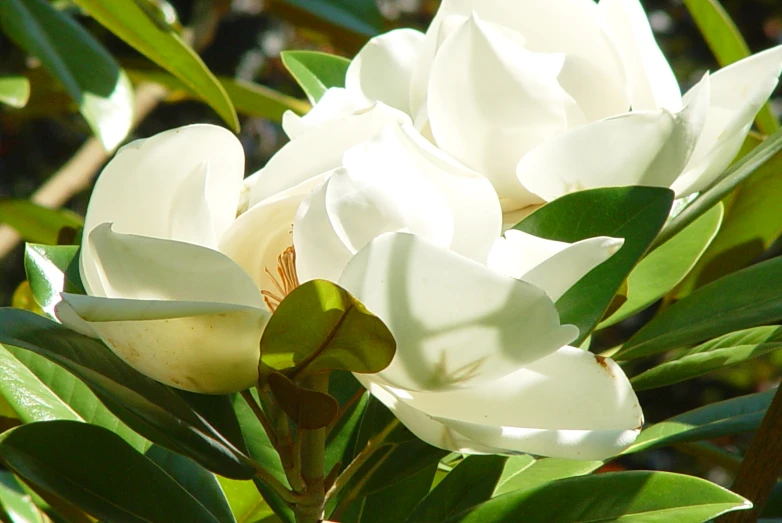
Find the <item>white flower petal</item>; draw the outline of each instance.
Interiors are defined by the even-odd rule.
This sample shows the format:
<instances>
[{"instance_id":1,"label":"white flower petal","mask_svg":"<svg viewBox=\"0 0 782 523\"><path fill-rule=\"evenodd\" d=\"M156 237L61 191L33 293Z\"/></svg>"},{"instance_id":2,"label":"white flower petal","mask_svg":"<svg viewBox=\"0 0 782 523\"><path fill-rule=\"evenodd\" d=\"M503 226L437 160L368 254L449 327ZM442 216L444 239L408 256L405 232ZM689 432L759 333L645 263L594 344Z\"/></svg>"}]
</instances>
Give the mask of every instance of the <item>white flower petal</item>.
<instances>
[{"instance_id":1,"label":"white flower petal","mask_svg":"<svg viewBox=\"0 0 782 523\"><path fill-rule=\"evenodd\" d=\"M411 119L402 113L381 103L376 103L370 108L330 122L304 133L286 145L273 156L264 168L251 176L245 182L250 189L249 207L263 200L295 186L313 177L339 167L345 151L365 141L389 123L409 123Z\"/></svg>"},{"instance_id":2,"label":"white flower petal","mask_svg":"<svg viewBox=\"0 0 782 523\"><path fill-rule=\"evenodd\" d=\"M174 387L200 393L221 394L243 390L257 383L260 338L269 317L268 310L244 306L219 303L131 300L63 294L64 300L120 358L143 374Z\"/></svg>"},{"instance_id":3,"label":"white flower petal","mask_svg":"<svg viewBox=\"0 0 782 523\"><path fill-rule=\"evenodd\" d=\"M556 352L498 380L468 389L440 392L414 392L389 389L404 403L430 416L481 447L495 448L499 452L522 452L555 457L594 460L616 455L633 442L643 422L643 415L635 393L620 367L610 360L573 347L563 347Z\"/></svg>"},{"instance_id":4,"label":"white flower petal","mask_svg":"<svg viewBox=\"0 0 782 523\"><path fill-rule=\"evenodd\" d=\"M397 341L397 352L390 366L378 374L378 378L395 387L417 390L443 390L489 382L509 373L520 366L550 354L576 337L577 329L571 325L561 325L553 303L541 289L495 272L482 265L408 234L392 233L379 236L351 260L338 283L353 294L386 323Z\"/></svg>"},{"instance_id":5,"label":"white flower petal","mask_svg":"<svg viewBox=\"0 0 782 523\"><path fill-rule=\"evenodd\" d=\"M396 29L373 38L363 47L350 64L346 77L346 89L361 95L368 101L380 101L410 115L410 103L409 96L411 76L423 44L424 34L412 29Z\"/></svg>"},{"instance_id":6,"label":"white flower petal","mask_svg":"<svg viewBox=\"0 0 782 523\"><path fill-rule=\"evenodd\" d=\"M357 112L366 109L372 105L360 96L343 88L330 88L312 108L305 116L300 116L289 110L283 114L282 127L289 139L293 140L305 133L335 120L348 118Z\"/></svg>"},{"instance_id":7,"label":"white flower petal","mask_svg":"<svg viewBox=\"0 0 782 523\"><path fill-rule=\"evenodd\" d=\"M567 126L566 105L575 103L558 84L557 77L562 69L564 56L535 54L521 47L501 31L483 22L473 15L441 45L432 67L427 105L430 125L436 144L453 157L485 176L491 181L501 198L513 200L519 204L530 203L531 196L519 183L514 174L514 167L524 153Z\"/></svg>"},{"instance_id":8,"label":"white flower petal","mask_svg":"<svg viewBox=\"0 0 782 523\"><path fill-rule=\"evenodd\" d=\"M706 188L725 170L738 152L748 132L757 113L776 88L782 67L782 46L777 46L739 61L722 69L710 77L710 104L705 126L684 174L672 186L678 197L683 197ZM685 101L693 97L693 89L685 95Z\"/></svg>"},{"instance_id":9,"label":"white flower petal","mask_svg":"<svg viewBox=\"0 0 782 523\"><path fill-rule=\"evenodd\" d=\"M570 114L568 120L568 127L572 128L585 123L598 120L627 112L630 106L629 98L623 85L606 71L596 67L583 57L572 55L566 55L562 71L558 77L558 82L575 101L579 111L575 118Z\"/></svg>"},{"instance_id":10,"label":"white flower petal","mask_svg":"<svg viewBox=\"0 0 782 523\"><path fill-rule=\"evenodd\" d=\"M114 232L110 224L101 224L92 231L83 246L81 264L93 263L105 297L150 300L196 301L224 303L263 308L264 304L258 290L251 279L235 262L221 253L192 244ZM85 286L91 295L97 296L93 282L84 280Z\"/></svg>"},{"instance_id":11,"label":"white flower petal","mask_svg":"<svg viewBox=\"0 0 782 523\"><path fill-rule=\"evenodd\" d=\"M598 8L602 20L615 41L626 70L632 108L636 111L663 108L677 113L682 107L681 92L673 71L662 53L655 40L645 12L638 0L600 0Z\"/></svg>"},{"instance_id":12,"label":"white flower petal","mask_svg":"<svg viewBox=\"0 0 782 523\"><path fill-rule=\"evenodd\" d=\"M199 178L207 165L208 176L200 179L207 183L202 192L207 201L213 223L214 233L218 238L233 221L236 213L244 170L244 152L238 139L226 129L211 125L191 125L164 132L147 139L135 141L121 148L100 174L93 190L85 220L84 236L101 223L113 223L116 231L160 238L173 239L170 220L173 203L183 186L185 179L192 176Z\"/></svg>"},{"instance_id":13,"label":"white flower petal","mask_svg":"<svg viewBox=\"0 0 782 523\"><path fill-rule=\"evenodd\" d=\"M557 300L577 282L594 268L604 262L619 250L625 240L608 237L595 237L571 244L543 239L517 230L505 231L504 238L498 239L490 255L488 264L490 268L508 276L528 282L544 290L553 301Z\"/></svg>"}]
</instances>

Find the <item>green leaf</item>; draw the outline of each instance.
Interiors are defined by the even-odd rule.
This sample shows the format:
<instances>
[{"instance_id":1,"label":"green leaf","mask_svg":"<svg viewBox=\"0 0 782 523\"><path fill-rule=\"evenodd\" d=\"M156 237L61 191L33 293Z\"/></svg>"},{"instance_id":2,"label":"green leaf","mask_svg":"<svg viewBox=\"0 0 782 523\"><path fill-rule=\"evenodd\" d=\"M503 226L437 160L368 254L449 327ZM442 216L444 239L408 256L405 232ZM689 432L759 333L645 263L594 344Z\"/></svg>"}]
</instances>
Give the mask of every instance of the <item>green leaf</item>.
<instances>
[{"instance_id":1,"label":"green leaf","mask_svg":"<svg viewBox=\"0 0 782 523\"><path fill-rule=\"evenodd\" d=\"M447 475L423 500L407 520L408 523L433 523L443 521L452 516L491 498L494 490L502 474L507 457L503 456L468 456Z\"/></svg>"},{"instance_id":2,"label":"green leaf","mask_svg":"<svg viewBox=\"0 0 782 523\"><path fill-rule=\"evenodd\" d=\"M626 360L650 355L666 350L698 342L734 331L782 320L782 258L775 258L750 267L709 284L664 310L627 341L621 350L612 357Z\"/></svg>"},{"instance_id":3,"label":"green leaf","mask_svg":"<svg viewBox=\"0 0 782 523\"><path fill-rule=\"evenodd\" d=\"M286 3L308 12L335 25L366 36L374 36L383 30L384 24L383 18L374 0L281 0Z\"/></svg>"},{"instance_id":4,"label":"green leaf","mask_svg":"<svg viewBox=\"0 0 782 523\"><path fill-rule=\"evenodd\" d=\"M0 436L0 457L9 468L25 479L73 503L93 515L103 520L143 523L181 521L211 523L219 521L197 500L154 463L130 447L120 438L106 429L79 422L60 420L22 425ZM96 449L100 449L100 459L96 459Z\"/></svg>"},{"instance_id":5,"label":"green leaf","mask_svg":"<svg viewBox=\"0 0 782 523\"><path fill-rule=\"evenodd\" d=\"M0 200L0 221L12 227L27 241L44 244L57 245L60 231L65 227L76 229L83 226L83 219L71 211L59 209L53 209L38 205L28 200Z\"/></svg>"},{"instance_id":6,"label":"green leaf","mask_svg":"<svg viewBox=\"0 0 782 523\"><path fill-rule=\"evenodd\" d=\"M106 28L139 52L184 82L218 113L231 129L238 133L239 123L235 110L224 89L200 58L170 27L159 19L153 17L142 7L144 3L133 0L75 0L75 2Z\"/></svg>"},{"instance_id":7,"label":"green leaf","mask_svg":"<svg viewBox=\"0 0 782 523\"><path fill-rule=\"evenodd\" d=\"M750 329L727 335L698 346L679 358L665 362L632 378L631 382L635 391L665 386L687 380L715 370L742 363L754 358L782 349L782 327L775 326ZM740 341L737 345L737 337Z\"/></svg>"},{"instance_id":8,"label":"green leaf","mask_svg":"<svg viewBox=\"0 0 782 523\"><path fill-rule=\"evenodd\" d=\"M91 35L70 17L57 10L44 0L4 0L0 5L0 25L7 36L26 51L40 60L50 73L59 79L69 94L79 105L80 111L106 150L113 150L125 139L131 127L133 115L133 93L130 81L111 56Z\"/></svg>"},{"instance_id":9,"label":"green leaf","mask_svg":"<svg viewBox=\"0 0 782 523\"><path fill-rule=\"evenodd\" d=\"M599 328L610 326L629 317L655 302L682 281L692 269L710 244L719 230L723 215L723 206L718 204L670 240L644 258L629 275L627 283L628 287L627 300L607 319L600 323Z\"/></svg>"},{"instance_id":10,"label":"green leaf","mask_svg":"<svg viewBox=\"0 0 782 523\"><path fill-rule=\"evenodd\" d=\"M254 483L248 480L243 481L233 480L218 476L217 478L228 501L237 523L259 523L267 518L274 517L274 513L257 490Z\"/></svg>"},{"instance_id":11,"label":"green leaf","mask_svg":"<svg viewBox=\"0 0 782 523\"><path fill-rule=\"evenodd\" d=\"M524 490L539 486L556 480L589 474L603 465L603 461L582 461L553 458L534 458L528 455L510 457L506 462L503 471L493 495L498 496L516 490Z\"/></svg>"},{"instance_id":12,"label":"green leaf","mask_svg":"<svg viewBox=\"0 0 782 523\"><path fill-rule=\"evenodd\" d=\"M30 82L26 77L20 76L0 76L0 102L15 108L20 108L25 106L29 100L30 92Z\"/></svg>"},{"instance_id":13,"label":"green leaf","mask_svg":"<svg viewBox=\"0 0 782 523\"><path fill-rule=\"evenodd\" d=\"M652 249L658 248L689 225L723 199L735 188L782 150L782 128L770 136L749 153L731 165L712 186L707 189L691 203L679 214L667 223L653 244Z\"/></svg>"},{"instance_id":14,"label":"green leaf","mask_svg":"<svg viewBox=\"0 0 782 523\"><path fill-rule=\"evenodd\" d=\"M373 315L352 295L335 284L324 280L312 280L294 289L279 305L266 326L260 344L263 363L277 370L289 370L291 377L326 370L344 370L363 373L377 373L388 365L395 354L395 342L390 332L380 319Z\"/></svg>"},{"instance_id":15,"label":"green leaf","mask_svg":"<svg viewBox=\"0 0 782 523\"><path fill-rule=\"evenodd\" d=\"M234 479L248 479L254 476L254 469L245 455L215 429L179 395L171 389L137 372L117 357L104 345L98 341L69 330L58 324L30 312L8 308L0 308L0 324L4 325L0 333L0 342L34 352L60 365L84 381L109 409L114 414L136 432L165 447L193 458L210 470Z\"/></svg>"},{"instance_id":16,"label":"green leaf","mask_svg":"<svg viewBox=\"0 0 782 523\"><path fill-rule=\"evenodd\" d=\"M54 246L27 244L25 248L25 254L24 263L27 276L34 299L45 313L51 318L55 318L54 313L55 305L61 301L60 292L70 292L84 295L84 290L80 279L78 263L79 246Z\"/></svg>"},{"instance_id":17,"label":"green leaf","mask_svg":"<svg viewBox=\"0 0 782 523\"><path fill-rule=\"evenodd\" d=\"M45 523L50 521L40 509L35 504L31 496L25 492L12 475L5 471L0 471L0 520L7 521L14 523Z\"/></svg>"},{"instance_id":18,"label":"green leaf","mask_svg":"<svg viewBox=\"0 0 782 523\"><path fill-rule=\"evenodd\" d=\"M718 0L683 0L695 22L721 67L731 64L749 56L751 52L740 32ZM756 117L757 126L764 134L770 134L779 128L779 123L769 105L765 104Z\"/></svg>"},{"instance_id":19,"label":"green leaf","mask_svg":"<svg viewBox=\"0 0 782 523\"><path fill-rule=\"evenodd\" d=\"M162 447L153 445L144 455L165 472L195 499L199 501L203 508L211 514L215 520L221 523L237 523L232 512L222 488L215 475L205 469L189 458L173 453Z\"/></svg>"},{"instance_id":20,"label":"green leaf","mask_svg":"<svg viewBox=\"0 0 782 523\"><path fill-rule=\"evenodd\" d=\"M304 114L310 109L310 105L305 101L285 95L262 85L254 83L227 77L216 77L225 90L238 112L250 116L265 118L276 122L280 122L285 111L290 110L298 114ZM162 71L137 69L127 71L131 79L135 81L147 81L157 83L164 86L173 91L172 95L184 95L190 98L198 98L198 94L183 82L174 76Z\"/></svg>"},{"instance_id":21,"label":"green leaf","mask_svg":"<svg viewBox=\"0 0 782 523\"><path fill-rule=\"evenodd\" d=\"M580 331L580 338L572 344L577 345L585 339L604 314L622 283L654 239L667 218L673 199L673 193L668 189L649 187L620 187L588 190L569 194L545 205L514 227L519 230L544 238L566 242L574 242L597 236L610 236L625 239L625 243L619 251L584 277L556 302L562 323L576 324Z\"/></svg>"},{"instance_id":22,"label":"green leaf","mask_svg":"<svg viewBox=\"0 0 782 523\"><path fill-rule=\"evenodd\" d=\"M274 372L268 376L267 381L277 403L287 416L296 424L299 429L308 430L313 430L326 427L334 420L340 407L335 399L326 393L303 388L282 374Z\"/></svg>"},{"instance_id":23,"label":"green leaf","mask_svg":"<svg viewBox=\"0 0 782 523\"><path fill-rule=\"evenodd\" d=\"M776 390L767 391L743 396L712 404L675 416L643 430L632 446L623 453L628 454L678 443L705 440L752 431L757 429L761 422Z\"/></svg>"},{"instance_id":24,"label":"green leaf","mask_svg":"<svg viewBox=\"0 0 782 523\"><path fill-rule=\"evenodd\" d=\"M523 521L527 523L590 523L602 521L621 521L625 523L674 522L681 523L702 523L727 512L751 508L751 504L740 496L700 478L665 472L634 471L593 475L566 479L531 489L512 492L495 498L463 513L447 519L447 523L498 523Z\"/></svg>"},{"instance_id":25,"label":"green leaf","mask_svg":"<svg viewBox=\"0 0 782 523\"><path fill-rule=\"evenodd\" d=\"M315 51L282 51L281 56L283 63L313 104L317 102L330 87L345 87L345 78L350 61L346 58Z\"/></svg>"}]
</instances>

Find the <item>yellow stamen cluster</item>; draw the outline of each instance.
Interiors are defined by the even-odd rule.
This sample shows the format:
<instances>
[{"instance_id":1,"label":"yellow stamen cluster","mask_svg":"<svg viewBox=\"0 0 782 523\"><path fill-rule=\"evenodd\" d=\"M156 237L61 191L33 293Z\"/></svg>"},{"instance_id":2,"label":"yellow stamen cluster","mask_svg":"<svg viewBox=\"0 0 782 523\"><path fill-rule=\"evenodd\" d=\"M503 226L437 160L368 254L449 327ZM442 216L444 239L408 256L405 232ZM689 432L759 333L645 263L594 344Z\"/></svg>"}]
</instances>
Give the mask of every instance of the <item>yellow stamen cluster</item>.
<instances>
[{"instance_id":1,"label":"yellow stamen cluster","mask_svg":"<svg viewBox=\"0 0 782 523\"><path fill-rule=\"evenodd\" d=\"M294 248L291 246L284 250L277 258L277 277L267 268L264 269L275 287L277 291L260 290L265 302L270 311L274 312L284 298L297 287L300 286L296 272L295 261L296 257Z\"/></svg>"}]
</instances>

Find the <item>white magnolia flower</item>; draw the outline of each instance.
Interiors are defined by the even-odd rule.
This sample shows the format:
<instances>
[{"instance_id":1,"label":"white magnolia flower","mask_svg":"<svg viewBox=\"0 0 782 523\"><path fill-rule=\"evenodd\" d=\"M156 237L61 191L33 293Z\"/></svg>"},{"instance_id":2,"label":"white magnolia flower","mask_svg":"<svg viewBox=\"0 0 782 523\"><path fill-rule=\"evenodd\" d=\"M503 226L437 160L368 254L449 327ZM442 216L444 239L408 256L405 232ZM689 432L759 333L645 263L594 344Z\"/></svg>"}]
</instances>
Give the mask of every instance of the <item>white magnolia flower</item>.
<instances>
[{"instance_id":1,"label":"white magnolia flower","mask_svg":"<svg viewBox=\"0 0 782 523\"><path fill-rule=\"evenodd\" d=\"M491 180L507 213L552 200L572 191L607 186L639 185L672 187L679 198L703 190L724 170L738 152L756 114L776 87L782 66L782 45L757 54L710 74L683 96L671 69L655 41L646 16L637 0L444 0L426 34L410 29L395 30L372 39L357 55L347 72L345 93L320 101L313 124L378 100L411 116L417 128L447 154ZM293 115L286 117L286 130L295 135L301 126Z\"/></svg>"}]
</instances>

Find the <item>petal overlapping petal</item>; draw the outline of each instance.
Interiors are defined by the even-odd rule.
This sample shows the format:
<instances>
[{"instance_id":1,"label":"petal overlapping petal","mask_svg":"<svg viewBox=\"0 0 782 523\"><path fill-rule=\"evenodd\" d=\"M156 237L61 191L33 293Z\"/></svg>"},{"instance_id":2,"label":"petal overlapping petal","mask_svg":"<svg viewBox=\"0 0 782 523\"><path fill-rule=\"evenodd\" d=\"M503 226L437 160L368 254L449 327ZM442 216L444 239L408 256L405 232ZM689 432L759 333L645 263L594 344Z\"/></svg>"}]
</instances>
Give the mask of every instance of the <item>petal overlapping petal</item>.
<instances>
[{"instance_id":1,"label":"petal overlapping petal","mask_svg":"<svg viewBox=\"0 0 782 523\"><path fill-rule=\"evenodd\" d=\"M305 115L300 116L289 110L283 114L282 125L284 131L291 141L305 133L335 120L347 118L364 109L371 107L373 103L368 103L364 98L343 88L330 88L312 108Z\"/></svg>"},{"instance_id":2,"label":"petal overlapping petal","mask_svg":"<svg viewBox=\"0 0 782 523\"><path fill-rule=\"evenodd\" d=\"M493 271L485 266L436 246L412 235L401 233L387 233L373 240L350 261L338 283L353 294L386 323L397 341L397 354L390 365L376 376L385 383L398 388L414 390L444 390L470 386L491 381L508 374L520 366L550 354L576 338L578 329L570 325L561 325L553 303L541 289Z\"/></svg>"}]
</instances>

